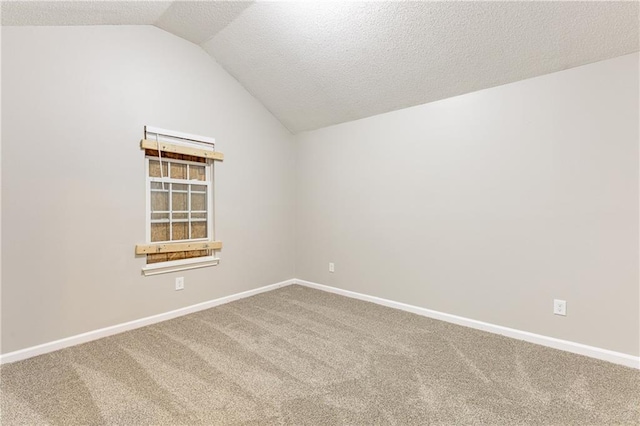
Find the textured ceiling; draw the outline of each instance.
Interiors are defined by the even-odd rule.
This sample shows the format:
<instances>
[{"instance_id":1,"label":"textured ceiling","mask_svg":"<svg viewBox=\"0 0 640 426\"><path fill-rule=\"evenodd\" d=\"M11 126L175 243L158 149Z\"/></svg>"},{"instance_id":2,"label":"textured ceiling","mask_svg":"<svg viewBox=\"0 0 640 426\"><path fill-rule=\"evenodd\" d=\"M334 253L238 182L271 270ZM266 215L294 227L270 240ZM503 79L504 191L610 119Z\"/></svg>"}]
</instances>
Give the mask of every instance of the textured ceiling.
<instances>
[{"instance_id":1,"label":"textured ceiling","mask_svg":"<svg viewBox=\"0 0 640 426\"><path fill-rule=\"evenodd\" d=\"M150 0L126 1L97 0L91 1L82 0L66 1L51 0L47 1L12 1L3 0L2 5L2 25L11 26L42 26L51 25L55 26L82 25L154 25L197 44L208 40L232 21L246 8L251 5L252 1L154 1Z\"/></svg>"},{"instance_id":2,"label":"textured ceiling","mask_svg":"<svg viewBox=\"0 0 640 426\"><path fill-rule=\"evenodd\" d=\"M209 39L220 31L232 21L246 8L252 4L251 2L237 2L203 1L198 2L188 1L175 1L166 12L155 24L159 27L165 30L195 43L199 44Z\"/></svg>"},{"instance_id":3,"label":"textured ceiling","mask_svg":"<svg viewBox=\"0 0 640 426\"><path fill-rule=\"evenodd\" d=\"M152 24L200 45L261 101L292 132L308 130L424 103L638 51L639 2L627 2L309 2L115 2L103 1L81 2L12 2L2 1L2 25Z\"/></svg>"},{"instance_id":4,"label":"textured ceiling","mask_svg":"<svg viewBox=\"0 0 640 426\"><path fill-rule=\"evenodd\" d=\"M435 2L255 3L203 47L260 100L293 132L317 128L466 93L632 52L638 50L638 3L570 2Z\"/></svg>"},{"instance_id":5,"label":"textured ceiling","mask_svg":"<svg viewBox=\"0 0 640 426\"><path fill-rule=\"evenodd\" d=\"M169 6L172 2L136 1L12 1L2 1L2 25L36 25L41 26L58 25L137 25L152 24L159 19Z\"/></svg>"}]
</instances>

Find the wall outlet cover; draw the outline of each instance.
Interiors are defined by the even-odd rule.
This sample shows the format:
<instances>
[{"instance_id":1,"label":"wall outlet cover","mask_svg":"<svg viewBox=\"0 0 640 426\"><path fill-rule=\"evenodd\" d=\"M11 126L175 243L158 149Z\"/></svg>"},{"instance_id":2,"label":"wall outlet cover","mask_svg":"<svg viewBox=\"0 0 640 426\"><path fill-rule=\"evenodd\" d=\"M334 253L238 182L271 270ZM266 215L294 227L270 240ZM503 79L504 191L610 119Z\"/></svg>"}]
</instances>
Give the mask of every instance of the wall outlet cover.
<instances>
[{"instance_id":1,"label":"wall outlet cover","mask_svg":"<svg viewBox=\"0 0 640 426\"><path fill-rule=\"evenodd\" d=\"M184 277L177 277L175 281L175 289L176 291L185 289L184 288Z\"/></svg>"},{"instance_id":2,"label":"wall outlet cover","mask_svg":"<svg viewBox=\"0 0 640 426\"><path fill-rule=\"evenodd\" d=\"M557 315L566 316L566 300L554 299L554 308L553 312Z\"/></svg>"}]
</instances>

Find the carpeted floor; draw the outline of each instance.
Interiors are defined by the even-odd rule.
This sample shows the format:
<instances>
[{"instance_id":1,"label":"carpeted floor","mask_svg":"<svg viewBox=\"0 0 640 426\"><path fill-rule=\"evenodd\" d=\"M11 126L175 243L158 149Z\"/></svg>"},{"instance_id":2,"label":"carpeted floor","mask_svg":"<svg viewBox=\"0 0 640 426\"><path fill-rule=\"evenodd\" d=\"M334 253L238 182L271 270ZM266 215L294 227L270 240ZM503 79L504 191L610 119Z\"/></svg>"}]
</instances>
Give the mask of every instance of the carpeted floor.
<instances>
[{"instance_id":1,"label":"carpeted floor","mask_svg":"<svg viewBox=\"0 0 640 426\"><path fill-rule=\"evenodd\" d=\"M604 425L640 424L640 371L434 320L356 300L298 286L290 286L194 314L1 367L1 425L102 425L289 424L293 425L372 424Z\"/></svg>"}]
</instances>

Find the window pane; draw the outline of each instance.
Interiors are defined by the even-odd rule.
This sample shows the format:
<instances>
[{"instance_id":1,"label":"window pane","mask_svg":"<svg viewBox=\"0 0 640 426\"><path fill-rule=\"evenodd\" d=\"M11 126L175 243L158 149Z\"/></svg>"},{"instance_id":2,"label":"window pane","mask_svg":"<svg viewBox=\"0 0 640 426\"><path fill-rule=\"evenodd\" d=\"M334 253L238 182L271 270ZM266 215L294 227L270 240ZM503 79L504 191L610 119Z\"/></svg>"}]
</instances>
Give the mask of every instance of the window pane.
<instances>
[{"instance_id":1,"label":"window pane","mask_svg":"<svg viewBox=\"0 0 640 426\"><path fill-rule=\"evenodd\" d=\"M207 218L207 214L206 212L204 213L192 213L191 216L192 219L205 219Z\"/></svg>"},{"instance_id":2,"label":"window pane","mask_svg":"<svg viewBox=\"0 0 640 426\"><path fill-rule=\"evenodd\" d=\"M175 211L185 211L188 209L187 202L187 194L185 193L179 193L173 192L172 195L172 210Z\"/></svg>"},{"instance_id":3,"label":"window pane","mask_svg":"<svg viewBox=\"0 0 640 426\"><path fill-rule=\"evenodd\" d=\"M173 213L173 220L184 220L188 219L188 213Z\"/></svg>"},{"instance_id":4,"label":"window pane","mask_svg":"<svg viewBox=\"0 0 640 426\"><path fill-rule=\"evenodd\" d=\"M199 238L207 238L207 226L206 228L207 223L205 222L191 222L191 237L192 239Z\"/></svg>"},{"instance_id":5,"label":"window pane","mask_svg":"<svg viewBox=\"0 0 640 426\"><path fill-rule=\"evenodd\" d=\"M168 190L168 185L166 184L162 185L164 184L160 182L150 182L152 191L153 190L160 190L160 191L164 190L164 191Z\"/></svg>"},{"instance_id":6,"label":"window pane","mask_svg":"<svg viewBox=\"0 0 640 426\"><path fill-rule=\"evenodd\" d=\"M151 191L151 208L152 212L155 211L169 211L168 192L159 192Z\"/></svg>"},{"instance_id":7,"label":"window pane","mask_svg":"<svg viewBox=\"0 0 640 426\"><path fill-rule=\"evenodd\" d=\"M168 220L169 218L169 213L151 213L151 219L154 220Z\"/></svg>"},{"instance_id":8,"label":"window pane","mask_svg":"<svg viewBox=\"0 0 640 426\"><path fill-rule=\"evenodd\" d=\"M151 242L162 241L169 241L169 223L151 223Z\"/></svg>"},{"instance_id":9,"label":"window pane","mask_svg":"<svg viewBox=\"0 0 640 426\"><path fill-rule=\"evenodd\" d=\"M206 204L206 194L202 193L192 193L191 196L191 210L192 210L199 211L197 210L203 211L207 209Z\"/></svg>"},{"instance_id":10,"label":"window pane","mask_svg":"<svg viewBox=\"0 0 640 426\"><path fill-rule=\"evenodd\" d=\"M149 160L149 176L152 177L161 177L160 170L160 164L158 160ZM163 175L164 177L168 177L168 165L166 161L163 161Z\"/></svg>"},{"instance_id":11,"label":"window pane","mask_svg":"<svg viewBox=\"0 0 640 426\"><path fill-rule=\"evenodd\" d=\"M173 184L172 189L174 191L184 191L186 192L188 188L188 185L186 184Z\"/></svg>"},{"instance_id":12,"label":"window pane","mask_svg":"<svg viewBox=\"0 0 640 426\"><path fill-rule=\"evenodd\" d=\"M170 167L171 173L170 177L174 179L187 179L187 166L186 164L176 163L171 163Z\"/></svg>"},{"instance_id":13,"label":"window pane","mask_svg":"<svg viewBox=\"0 0 640 426\"><path fill-rule=\"evenodd\" d=\"M173 240L185 240L189 238L188 235L188 224L187 222L184 222L180 223L174 223L172 224L173 228Z\"/></svg>"},{"instance_id":14,"label":"window pane","mask_svg":"<svg viewBox=\"0 0 640 426\"><path fill-rule=\"evenodd\" d=\"M189 168L189 179L193 180L197 180L204 181L206 177L205 171L205 167L203 166L190 165Z\"/></svg>"},{"instance_id":15,"label":"window pane","mask_svg":"<svg viewBox=\"0 0 640 426\"><path fill-rule=\"evenodd\" d=\"M204 185L191 185L191 188L192 192L206 192L206 188L208 188Z\"/></svg>"}]
</instances>

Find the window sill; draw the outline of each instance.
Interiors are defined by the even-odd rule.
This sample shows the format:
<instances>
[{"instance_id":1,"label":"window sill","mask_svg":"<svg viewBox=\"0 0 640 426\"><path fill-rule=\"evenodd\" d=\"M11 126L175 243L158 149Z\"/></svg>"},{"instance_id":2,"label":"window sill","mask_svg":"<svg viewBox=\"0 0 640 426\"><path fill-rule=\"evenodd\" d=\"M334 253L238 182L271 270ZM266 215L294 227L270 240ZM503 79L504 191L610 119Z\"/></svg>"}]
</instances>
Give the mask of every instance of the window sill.
<instances>
[{"instance_id":1,"label":"window sill","mask_svg":"<svg viewBox=\"0 0 640 426\"><path fill-rule=\"evenodd\" d=\"M218 265L220 259L213 256L208 256L196 258L186 259L149 264L142 268L143 274L147 276L180 271Z\"/></svg>"}]
</instances>

